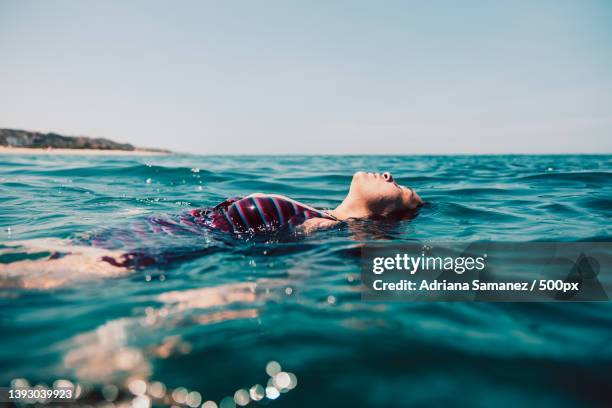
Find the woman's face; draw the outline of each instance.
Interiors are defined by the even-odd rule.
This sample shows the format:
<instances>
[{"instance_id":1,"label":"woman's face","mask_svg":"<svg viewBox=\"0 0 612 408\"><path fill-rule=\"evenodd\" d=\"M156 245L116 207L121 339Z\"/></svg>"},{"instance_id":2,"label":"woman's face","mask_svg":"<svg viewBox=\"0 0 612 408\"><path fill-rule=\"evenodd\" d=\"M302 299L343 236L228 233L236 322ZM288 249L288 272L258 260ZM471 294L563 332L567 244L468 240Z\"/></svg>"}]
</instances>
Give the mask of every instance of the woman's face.
<instances>
[{"instance_id":1,"label":"woman's face","mask_svg":"<svg viewBox=\"0 0 612 408\"><path fill-rule=\"evenodd\" d=\"M399 214L415 209L423 203L421 199L412 189L398 185L390 173L386 172L382 174L378 173L368 173L360 171L354 174L350 187L349 194L353 200L361 205L372 215L386 216L394 214Z\"/></svg>"}]
</instances>

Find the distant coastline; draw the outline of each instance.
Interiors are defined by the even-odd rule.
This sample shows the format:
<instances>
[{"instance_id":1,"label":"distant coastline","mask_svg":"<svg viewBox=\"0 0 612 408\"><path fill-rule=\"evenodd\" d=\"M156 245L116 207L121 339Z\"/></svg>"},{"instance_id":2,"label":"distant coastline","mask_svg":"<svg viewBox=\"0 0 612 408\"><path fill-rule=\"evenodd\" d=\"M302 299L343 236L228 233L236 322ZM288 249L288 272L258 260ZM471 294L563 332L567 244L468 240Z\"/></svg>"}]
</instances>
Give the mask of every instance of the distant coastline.
<instances>
[{"instance_id":1,"label":"distant coastline","mask_svg":"<svg viewBox=\"0 0 612 408\"><path fill-rule=\"evenodd\" d=\"M82 136L67 136L54 133L44 133L13 129L0 128L0 153L15 154L88 154L92 155L101 154L126 155L161 155L173 153L171 151L163 149L145 148L141 148L125 143L120 143L104 138L93 138Z\"/></svg>"},{"instance_id":2,"label":"distant coastline","mask_svg":"<svg viewBox=\"0 0 612 408\"><path fill-rule=\"evenodd\" d=\"M7 154L12 154L17 155L21 154L52 155L89 155L93 156L102 155L125 156L149 156L166 155L171 154L170 152L149 150L142 150L136 149L131 151L125 150L121 150L76 148L72 149L40 148L25 148L0 146L0 155Z\"/></svg>"}]
</instances>

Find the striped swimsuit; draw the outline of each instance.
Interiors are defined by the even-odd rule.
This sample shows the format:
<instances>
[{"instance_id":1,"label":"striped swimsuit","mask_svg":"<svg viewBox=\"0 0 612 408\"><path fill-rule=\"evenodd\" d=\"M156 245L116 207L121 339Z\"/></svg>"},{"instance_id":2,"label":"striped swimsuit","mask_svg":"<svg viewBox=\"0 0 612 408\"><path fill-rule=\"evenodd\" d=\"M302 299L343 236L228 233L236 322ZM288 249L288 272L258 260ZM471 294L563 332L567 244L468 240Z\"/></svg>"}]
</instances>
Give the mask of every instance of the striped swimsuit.
<instances>
[{"instance_id":1,"label":"striped swimsuit","mask_svg":"<svg viewBox=\"0 0 612 408\"><path fill-rule=\"evenodd\" d=\"M250 233L272 231L285 227L295 227L312 218L322 218L337 221L335 217L323 211L308 207L300 203L280 196L270 195L258 195L241 198L232 198L225 201L210 210L195 209L189 213L196 218L201 218L205 220L205 224L214 229L234 233Z\"/></svg>"}]
</instances>

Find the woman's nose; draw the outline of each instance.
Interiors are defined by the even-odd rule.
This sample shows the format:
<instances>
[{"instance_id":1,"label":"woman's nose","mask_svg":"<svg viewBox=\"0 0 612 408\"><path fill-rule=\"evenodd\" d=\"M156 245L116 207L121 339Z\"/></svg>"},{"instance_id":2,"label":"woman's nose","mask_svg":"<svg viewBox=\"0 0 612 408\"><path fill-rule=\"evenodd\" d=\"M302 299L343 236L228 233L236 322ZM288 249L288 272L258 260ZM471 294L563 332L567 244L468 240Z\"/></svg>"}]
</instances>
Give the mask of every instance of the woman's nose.
<instances>
[{"instance_id":1,"label":"woman's nose","mask_svg":"<svg viewBox=\"0 0 612 408\"><path fill-rule=\"evenodd\" d=\"M383 178L388 182L392 182L393 180L393 179L392 175L388 172L384 172L383 174Z\"/></svg>"}]
</instances>

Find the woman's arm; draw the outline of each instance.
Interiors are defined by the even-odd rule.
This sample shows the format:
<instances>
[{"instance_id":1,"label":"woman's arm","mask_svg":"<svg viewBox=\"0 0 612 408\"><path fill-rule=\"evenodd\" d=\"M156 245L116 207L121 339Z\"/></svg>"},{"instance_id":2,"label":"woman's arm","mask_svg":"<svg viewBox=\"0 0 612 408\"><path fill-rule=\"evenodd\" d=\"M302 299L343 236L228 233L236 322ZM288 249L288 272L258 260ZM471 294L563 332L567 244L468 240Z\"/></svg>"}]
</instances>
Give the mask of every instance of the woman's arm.
<instances>
[{"instance_id":1,"label":"woman's arm","mask_svg":"<svg viewBox=\"0 0 612 408\"><path fill-rule=\"evenodd\" d=\"M74 283L103 278L113 278L125 275L132 271L128 268L121 266L114 266L103 258L121 259L124 254L119 251L111 251L98 248L72 245L68 241L55 239L35 239L37 240L11 242L12 247L5 249L2 253L12 252L17 253L51 253L50 257L37 259L29 259L0 264L0 287L20 287L30 289L51 289L68 285Z\"/></svg>"},{"instance_id":2,"label":"woman's arm","mask_svg":"<svg viewBox=\"0 0 612 408\"><path fill-rule=\"evenodd\" d=\"M298 227L298 230L306 234L309 234L322 229L328 229L333 227L337 225L339 221L321 218L313 218L307 220L302 224Z\"/></svg>"}]
</instances>

